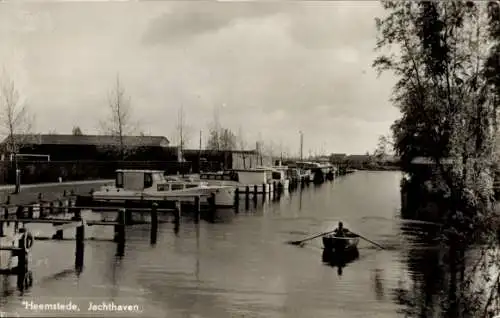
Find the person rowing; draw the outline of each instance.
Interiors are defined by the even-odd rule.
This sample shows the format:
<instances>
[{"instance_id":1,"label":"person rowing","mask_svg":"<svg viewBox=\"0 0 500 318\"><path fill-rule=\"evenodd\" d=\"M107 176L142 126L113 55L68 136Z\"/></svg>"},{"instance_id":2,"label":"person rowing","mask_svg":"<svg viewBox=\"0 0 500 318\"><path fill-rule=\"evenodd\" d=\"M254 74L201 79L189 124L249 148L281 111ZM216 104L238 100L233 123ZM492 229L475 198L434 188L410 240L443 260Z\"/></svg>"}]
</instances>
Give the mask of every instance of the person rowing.
<instances>
[{"instance_id":1,"label":"person rowing","mask_svg":"<svg viewBox=\"0 0 500 318\"><path fill-rule=\"evenodd\" d=\"M343 222L340 221L337 228L336 228L331 236L334 242L334 246L336 251L341 252L339 251L344 251L347 245L347 240L342 238L352 237L356 237L358 236L354 233L343 227Z\"/></svg>"}]
</instances>

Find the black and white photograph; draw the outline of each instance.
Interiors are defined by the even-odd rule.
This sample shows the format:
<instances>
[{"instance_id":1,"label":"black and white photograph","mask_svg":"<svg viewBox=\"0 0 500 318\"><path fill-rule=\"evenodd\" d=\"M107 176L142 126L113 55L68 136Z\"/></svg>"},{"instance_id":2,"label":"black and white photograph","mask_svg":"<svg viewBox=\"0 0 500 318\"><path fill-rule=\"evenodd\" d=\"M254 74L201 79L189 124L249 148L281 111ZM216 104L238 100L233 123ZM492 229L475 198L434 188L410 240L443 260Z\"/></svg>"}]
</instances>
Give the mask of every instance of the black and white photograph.
<instances>
[{"instance_id":1,"label":"black and white photograph","mask_svg":"<svg viewBox=\"0 0 500 318\"><path fill-rule=\"evenodd\" d=\"M239 318L500 318L500 1L374 0L0 0L0 317Z\"/></svg>"}]
</instances>

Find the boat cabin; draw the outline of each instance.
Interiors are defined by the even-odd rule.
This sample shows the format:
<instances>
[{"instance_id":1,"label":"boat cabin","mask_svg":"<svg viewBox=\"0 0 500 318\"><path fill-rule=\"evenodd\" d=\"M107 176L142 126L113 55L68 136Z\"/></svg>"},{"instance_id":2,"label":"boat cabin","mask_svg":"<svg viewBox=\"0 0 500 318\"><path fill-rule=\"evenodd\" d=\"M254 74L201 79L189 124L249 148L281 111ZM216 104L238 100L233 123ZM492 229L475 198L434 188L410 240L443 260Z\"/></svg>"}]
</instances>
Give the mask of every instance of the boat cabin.
<instances>
[{"instance_id":1,"label":"boat cabin","mask_svg":"<svg viewBox=\"0 0 500 318\"><path fill-rule=\"evenodd\" d=\"M203 180L231 181L237 182L241 184L253 185L258 184L263 184L268 182L269 178L267 169L237 169L229 171L214 173L204 173L200 174L200 179Z\"/></svg>"},{"instance_id":2,"label":"boat cabin","mask_svg":"<svg viewBox=\"0 0 500 318\"><path fill-rule=\"evenodd\" d=\"M117 170L116 173L115 188L120 189L134 191L141 191L145 190L152 191L167 191L180 190L190 188L198 187L201 185L196 182L188 182L177 179L165 178L163 171L157 170Z\"/></svg>"}]
</instances>

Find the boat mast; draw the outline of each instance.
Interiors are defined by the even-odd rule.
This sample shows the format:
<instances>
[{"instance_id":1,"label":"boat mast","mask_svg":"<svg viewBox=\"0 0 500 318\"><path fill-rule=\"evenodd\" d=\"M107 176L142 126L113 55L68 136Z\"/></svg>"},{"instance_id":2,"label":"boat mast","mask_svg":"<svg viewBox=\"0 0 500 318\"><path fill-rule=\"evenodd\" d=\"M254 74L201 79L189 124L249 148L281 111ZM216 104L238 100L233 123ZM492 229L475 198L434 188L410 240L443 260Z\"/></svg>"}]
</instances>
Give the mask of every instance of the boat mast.
<instances>
[{"instance_id":1,"label":"boat mast","mask_svg":"<svg viewBox=\"0 0 500 318\"><path fill-rule=\"evenodd\" d=\"M303 132L301 131L299 131L300 137L300 159L302 162L303 158Z\"/></svg>"},{"instance_id":2,"label":"boat mast","mask_svg":"<svg viewBox=\"0 0 500 318\"><path fill-rule=\"evenodd\" d=\"M199 137L199 147L198 164L198 169L199 171L197 172L201 173L201 158L202 142L202 130L200 130Z\"/></svg>"}]
</instances>

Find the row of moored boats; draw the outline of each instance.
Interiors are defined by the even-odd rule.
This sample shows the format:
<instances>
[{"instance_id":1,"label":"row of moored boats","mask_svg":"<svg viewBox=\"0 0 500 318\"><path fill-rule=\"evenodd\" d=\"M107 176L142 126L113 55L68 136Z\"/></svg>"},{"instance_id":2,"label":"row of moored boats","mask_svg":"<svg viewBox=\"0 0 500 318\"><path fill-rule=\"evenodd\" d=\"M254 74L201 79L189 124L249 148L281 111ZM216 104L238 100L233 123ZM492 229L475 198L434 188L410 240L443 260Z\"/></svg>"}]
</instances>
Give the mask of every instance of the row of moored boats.
<instances>
[{"instance_id":1,"label":"row of moored boats","mask_svg":"<svg viewBox=\"0 0 500 318\"><path fill-rule=\"evenodd\" d=\"M294 165L285 166L261 167L250 169L241 169L182 176L178 175L174 176L165 175L163 171L157 170L117 170L115 184L111 186L105 186L92 194L94 201L103 201L117 203L123 203L131 201L154 201L159 203L169 201L191 202L198 195L204 204L211 198L215 199L214 205L219 208L234 207L236 191L243 194L248 191L253 195L256 189L258 194L269 193L275 191L288 191L291 185L300 182L308 182L328 178L337 174L337 169L329 164L325 164L305 162L299 162Z\"/></svg>"}]
</instances>

